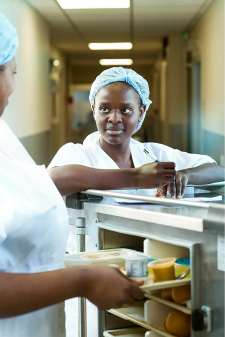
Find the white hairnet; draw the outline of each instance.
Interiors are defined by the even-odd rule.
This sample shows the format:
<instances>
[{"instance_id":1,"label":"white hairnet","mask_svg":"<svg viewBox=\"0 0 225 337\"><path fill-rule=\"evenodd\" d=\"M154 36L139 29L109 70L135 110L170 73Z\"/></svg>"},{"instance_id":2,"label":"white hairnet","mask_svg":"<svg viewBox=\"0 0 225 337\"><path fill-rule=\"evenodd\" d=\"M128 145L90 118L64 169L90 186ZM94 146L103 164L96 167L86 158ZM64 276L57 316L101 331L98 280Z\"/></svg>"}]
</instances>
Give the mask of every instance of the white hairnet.
<instances>
[{"instance_id":1,"label":"white hairnet","mask_svg":"<svg viewBox=\"0 0 225 337\"><path fill-rule=\"evenodd\" d=\"M149 98L150 93L149 88L148 82L140 75L132 69L120 67L112 67L100 73L96 78L93 83L91 87L89 98L91 105L94 105L95 97L99 90L104 87L110 84L117 82L124 82L131 86L139 95L142 103L145 107L145 111L139 120L135 133L139 130L142 124L145 117L146 112L152 102Z\"/></svg>"},{"instance_id":2,"label":"white hairnet","mask_svg":"<svg viewBox=\"0 0 225 337\"><path fill-rule=\"evenodd\" d=\"M18 38L17 33L15 28L4 15L0 13L0 65L3 65L10 61L15 56L17 47L18 47Z\"/></svg>"}]
</instances>

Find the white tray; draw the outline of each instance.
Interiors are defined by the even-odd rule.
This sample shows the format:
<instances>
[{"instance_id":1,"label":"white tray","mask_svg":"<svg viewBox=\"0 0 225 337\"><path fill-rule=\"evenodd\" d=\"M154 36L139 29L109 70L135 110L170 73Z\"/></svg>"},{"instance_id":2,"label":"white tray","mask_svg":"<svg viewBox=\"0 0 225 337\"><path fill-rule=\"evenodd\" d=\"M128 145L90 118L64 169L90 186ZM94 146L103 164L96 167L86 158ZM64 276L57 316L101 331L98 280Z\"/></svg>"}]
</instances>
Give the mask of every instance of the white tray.
<instances>
[{"instance_id":1,"label":"white tray","mask_svg":"<svg viewBox=\"0 0 225 337\"><path fill-rule=\"evenodd\" d=\"M77 254L66 254L65 257L65 264L67 267L80 265L89 264L106 265L115 264L120 266L124 266L126 258L132 256L146 256L141 252L129 249L121 248L117 248L119 249L110 249L91 252L85 252Z\"/></svg>"},{"instance_id":2,"label":"white tray","mask_svg":"<svg viewBox=\"0 0 225 337\"><path fill-rule=\"evenodd\" d=\"M118 309L112 309L108 310L110 313L125 320L131 321L132 322L144 328L149 330L149 326L145 320L144 317L144 308L143 304L141 304L136 306L130 307L125 307Z\"/></svg>"},{"instance_id":3,"label":"white tray","mask_svg":"<svg viewBox=\"0 0 225 337\"><path fill-rule=\"evenodd\" d=\"M141 289L146 293L150 293L152 291L169 288L172 288L186 285L190 284L191 280L190 279L172 280L160 282L154 282L150 279L148 279L142 287L141 285Z\"/></svg>"},{"instance_id":4,"label":"white tray","mask_svg":"<svg viewBox=\"0 0 225 337\"><path fill-rule=\"evenodd\" d=\"M106 337L143 337L145 336L145 332L146 330L142 328L138 327L139 328L128 328L104 331L103 336Z\"/></svg>"}]
</instances>

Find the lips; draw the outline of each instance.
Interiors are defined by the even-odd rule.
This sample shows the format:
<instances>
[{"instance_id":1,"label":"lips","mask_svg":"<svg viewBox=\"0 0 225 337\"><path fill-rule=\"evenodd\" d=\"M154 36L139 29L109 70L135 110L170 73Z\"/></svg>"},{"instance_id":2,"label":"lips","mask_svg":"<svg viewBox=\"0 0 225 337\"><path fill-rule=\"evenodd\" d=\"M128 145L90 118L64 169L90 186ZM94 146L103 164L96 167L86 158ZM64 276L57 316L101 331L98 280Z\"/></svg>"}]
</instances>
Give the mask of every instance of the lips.
<instances>
[{"instance_id":1,"label":"lips","mask_svg":"<svg viewBox=\"0 0 225 337\"><path fill-rule=\"evenodd\" d=\"M106 129L106 133L109 135L118 135L122 134L124 130L122 129Z\"/></svg>"},{"instance_id":2,"label":"lips","mask_svg":"<svg viewBox=\"0 0 225 337\"><path fill-rule=\"evenodd\" d=\"M115 136L121 135L124 131L125 130L123 124L121 123L116 124L108 123L107 122L105 129L105 131L108 135Z\"/></svg>"}]
</instances>

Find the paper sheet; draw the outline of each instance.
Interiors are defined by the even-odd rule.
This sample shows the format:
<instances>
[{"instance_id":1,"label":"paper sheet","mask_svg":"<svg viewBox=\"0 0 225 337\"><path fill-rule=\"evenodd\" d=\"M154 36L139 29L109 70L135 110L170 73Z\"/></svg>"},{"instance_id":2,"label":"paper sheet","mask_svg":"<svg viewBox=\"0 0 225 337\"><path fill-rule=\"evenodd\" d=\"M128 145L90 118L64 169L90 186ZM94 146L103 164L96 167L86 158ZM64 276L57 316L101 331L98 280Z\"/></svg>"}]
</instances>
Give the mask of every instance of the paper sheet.
<instances>
[{"instance_id":1,"label":"paper sheet","mask_svg":"<svg viewBox=\"0 0 225 337\"><path fill-rule=\"evenodd\" d=\"M206 202L217 201L221 201L222 199L222 195L217 195L219 196L209 197L194 197L186 198L182 198L182 200L196 202Z\"/></svg>"},{"instance_id":2,"label":"paper sheet","mask_svg":"<svg viewBox=\"0 0 225 337\"><path fill-rule=\"evenodd\" d=\"M181 200L193 202L205 202L220 201L222 200L222 196L217 196L213 197L194 197L178 199L176 200ZM134 200L118 198L113 198L113 200L119 203L134 204L138 204L143 203L141 204L147 203L149 203L145 201L135 200Z\"/></svg>"},{"instance_id":3,"label":"paper sheet","mask_svg":"<svg viewBox=\"0 0 225 337\"><path fill-rule=\"evenodd\" d=\"M208 187L213 186L211 187L215 186L216 187L225 186L225 181L221 181L219 182L215 182L206 184L198 185L188 185L188 187L190 186L198 188L199 187Z\"/></svg>"}]
</instances>

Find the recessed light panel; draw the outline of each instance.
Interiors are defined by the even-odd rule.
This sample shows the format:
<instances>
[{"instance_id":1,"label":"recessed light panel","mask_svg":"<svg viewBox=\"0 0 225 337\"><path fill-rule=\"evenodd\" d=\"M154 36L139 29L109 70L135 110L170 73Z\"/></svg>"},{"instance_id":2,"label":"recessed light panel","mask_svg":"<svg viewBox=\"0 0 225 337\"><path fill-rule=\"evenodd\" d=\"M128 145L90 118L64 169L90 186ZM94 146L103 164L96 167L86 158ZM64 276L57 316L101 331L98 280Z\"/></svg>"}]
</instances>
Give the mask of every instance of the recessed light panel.
<instances>
[{"instance_id":1,"label":"recessed light panel","mask_svg":"<svg viewBox=\"0 0 225 337\"><path fill-rule=\"evenodd\" d=\"M131 59L100 59L99 63L101 63L99 64L103 66L114 65L131 65L133 64L133 60Z\"/></svg>"},{"instance_id":2,"label":"recessed light panel","mask_svg":"<svg viewBox=\"0 0 225 337\"><path fill-rule=\"evenodd\" d=\"M115 43L88 43L89 49L94 50L128 50L132 49L132 43L130 42L119 42Z\"/></svg>"},{"instance_id":3,"label":"recessed light panel","mask_svg":"<svg viewBox=\"0 0 225 337\"><path fill-rule=\"evenodd\" d=\"M63 9L82 9L101 8L130 8L130 0L56 0Z\"/></svg>"}]
</instances>

